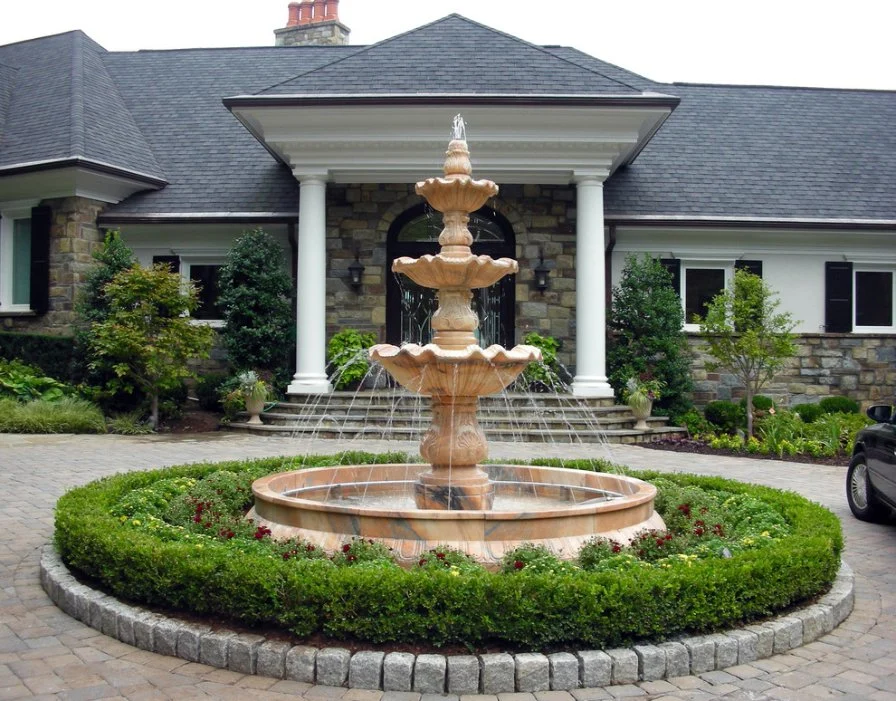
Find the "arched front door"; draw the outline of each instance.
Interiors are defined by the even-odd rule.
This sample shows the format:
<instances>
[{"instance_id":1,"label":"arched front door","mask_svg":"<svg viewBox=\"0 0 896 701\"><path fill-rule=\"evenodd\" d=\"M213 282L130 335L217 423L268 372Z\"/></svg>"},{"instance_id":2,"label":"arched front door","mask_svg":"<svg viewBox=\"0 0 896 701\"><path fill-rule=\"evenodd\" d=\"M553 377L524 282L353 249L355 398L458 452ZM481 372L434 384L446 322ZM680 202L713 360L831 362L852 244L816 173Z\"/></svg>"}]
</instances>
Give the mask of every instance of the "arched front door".
<instances>
[{"instance_id":1,"label":"arched front door","mask_svg":"<svg viewBox=\"0 0 896 701\"><path fill-rule=\"evenodd\" d=\"M436 290L420 287L404 275L390 273L392 260L401 256L418 257L439 252L438 237L443 228L441 213L424 204L410 208L397 218L390 229L387 240L387 342L396 345L406 342L424 344L431 341L430 319L437 307ZM513 276L507 276L491 287L474 290L473 308L479 317L480 325L477 331L480 346L484 348L496 343L506 347L514 346L515 289ZM472 250L475 255L488 255L494 258L515 257L515 242L512 228L506 218L488 207L484 207L471 215L468 227L474 239Z\"/></svg>"}]
</instances>

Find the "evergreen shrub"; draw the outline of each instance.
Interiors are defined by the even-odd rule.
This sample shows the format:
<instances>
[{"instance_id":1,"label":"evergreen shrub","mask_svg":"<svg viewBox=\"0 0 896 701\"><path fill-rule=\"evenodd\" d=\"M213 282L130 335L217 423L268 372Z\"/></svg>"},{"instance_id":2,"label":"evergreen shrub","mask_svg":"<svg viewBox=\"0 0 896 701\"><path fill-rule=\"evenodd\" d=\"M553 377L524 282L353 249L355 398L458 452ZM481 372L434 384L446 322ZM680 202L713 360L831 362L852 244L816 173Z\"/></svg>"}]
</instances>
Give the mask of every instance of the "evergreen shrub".
<instances>
[{"instance_id":1,"label":"evergreen shrub","mask_svg":"<svg viewBox=\"0 0 896 701\"><path fill-rule=\"evenodd\" d=\"M405 569L384 563L372 543L351 541L341 560L300 555L297 542L273 558L263 530L236 553L233 539L203 535L205 506L193 532L171 531L150 518L196 487L195 482L215 473L229 472L201 500L212 500L218 490L240 498L237 488L259 474L295 468L295 461L277 458L255 461L192 465L113 476L67 492L57 504L55 540L63 560L77 574L98 582L112 594L149 605L238 620L250 625L276 625L301 636L321 634L334 639L385 643L498 645L540 650L560 644L612 648L636 640L661 639L684 633L706 632L761 618L818 595L832 582L838 570L842 539L838 518L824 508L794 494L714 477L641 473L637 477L665 480L679 490L668 504L675 511L697 489L729 494L743 523L760 517L770 530L785 525L789 532L753 550L748 544L730 557L670 558L668 567L645 565L587 572L568 563L559 568L522 567L506 574L434 564ZM339 458L304 458L304 466L402 461L403 456L351 454ZM197 502L181 501L186 518L195 513L200 495L194 490ZM551 565L537 548L530 547L525 558ZM564 466L594 469L594 463L566 461ZM690 518L703 518L695 500Z\"/></svg>"},{"instance_id":2,"label":"evergreen shrub","mask_svg":"<svg viewBox=\"0 0 896 701\"><path fill-rule=\"evenodd\" d=\"M72 381L74 374L75 341L72 337L0 331L0 358L8 360L18 359L40 368L45 375L67 383Z\"/></svg>"},{"instance_id":3,"label":"evergreen shrub","mask_svg":"<svg viewBox=\"0 0 896 701\"><path fill-rule=\"evenodd\" d=\"M733 434L744 424L745 412L741 406L730 401L724 400L715 400L707 404L704 410L704 416L708 422L722 431L729 434Z\"/></svg>"},{"instance_id":4,"label":"evergreen shrub","mask_svg":"<svg viewBox=\"0 0 896 701\"><path fill-rule=\"evenodd\" d=\"M831 396L823 398L819 403L819 406L824 413L829 414L837 413L854 414L859 413L859 404L850 398L842 396Z\"/></svg>"},{"instance_id":5,"label":"evergreen shrub","mask_svg":"<svg viewBox=\"0 0 896 701\"><path fill-rule=\"evenodd\" d=\"M799 415L805 423L812 423L826 413L819 404L811 404L805 403L803 404L794 405L791 410Z\"/></svg>"}]
</instances>

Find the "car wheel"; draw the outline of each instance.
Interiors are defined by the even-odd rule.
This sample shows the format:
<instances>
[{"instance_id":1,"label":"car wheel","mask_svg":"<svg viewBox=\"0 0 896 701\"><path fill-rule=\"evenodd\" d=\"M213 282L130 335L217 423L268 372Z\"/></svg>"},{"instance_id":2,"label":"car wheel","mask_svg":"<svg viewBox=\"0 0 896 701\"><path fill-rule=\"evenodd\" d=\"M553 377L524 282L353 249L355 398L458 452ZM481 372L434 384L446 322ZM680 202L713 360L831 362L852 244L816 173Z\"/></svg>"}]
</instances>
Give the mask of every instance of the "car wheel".
<instances>
[{"instance_id":1,"label":"car wheel","mask_svg":"<svg viewBox=\"0 0 896 701\"><path fill-rule=\"evenodd\" d=\"M846 481L846 489L848 504L855 517L861 520L873 522L881 520L884 515L885 509L878 501L870 482L868 470L864 453L857 453L852 459L849 465Z\"/></svg>"}]
</instances>

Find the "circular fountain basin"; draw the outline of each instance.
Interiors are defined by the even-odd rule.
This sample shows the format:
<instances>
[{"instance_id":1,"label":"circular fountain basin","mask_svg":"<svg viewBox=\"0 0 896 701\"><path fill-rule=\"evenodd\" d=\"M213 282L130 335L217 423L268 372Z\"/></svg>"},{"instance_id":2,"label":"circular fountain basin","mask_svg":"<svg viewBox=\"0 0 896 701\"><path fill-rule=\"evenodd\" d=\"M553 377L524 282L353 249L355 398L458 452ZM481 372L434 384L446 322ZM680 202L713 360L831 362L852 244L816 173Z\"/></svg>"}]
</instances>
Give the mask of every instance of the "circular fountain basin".
<instances>
[{"instance_id":1,"label":"circular fountain basin","mask_svg":"<svg viewBox=\"0 0 896 701\"><path fill-rule=\"evenodd\" d=\"M496 508L490 511L421 510L414 507L413 486L419 475L430 467L423 464L391 464L315 468L275 474L259 479L252 485L256 503L249 517L271 529L274 539L304 538L333 553L355 537L376 539L392 549L399 564L414 566L428 551L441 545L461 550L485 566L495 568L505 553L525 543L542 544L561 559L573 559L582 545L596 535L626 543L642 529L665 529L664 523L652 507L657 489L644 481L625 476L537 466L507 465L482 465L496 487Z\"/></svg>"}]
</instances>

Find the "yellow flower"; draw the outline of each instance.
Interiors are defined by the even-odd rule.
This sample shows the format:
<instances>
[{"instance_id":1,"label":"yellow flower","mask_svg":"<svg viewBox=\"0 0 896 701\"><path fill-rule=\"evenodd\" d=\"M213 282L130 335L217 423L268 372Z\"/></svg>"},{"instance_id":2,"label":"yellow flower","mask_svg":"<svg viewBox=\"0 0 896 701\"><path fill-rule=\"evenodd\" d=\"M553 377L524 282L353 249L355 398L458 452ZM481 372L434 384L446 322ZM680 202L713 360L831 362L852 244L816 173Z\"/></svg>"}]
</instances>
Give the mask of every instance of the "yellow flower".
<instances>
[{"instance_id":1,"label":"yellow flower","mask_svg":"<svg viewBox=\"0 0 896 701\"><path fill-rule=\"evenodd\" d=\"M137 526L141 525L141 523L139 520L135 519L132 521L132 525Z\"/></svg>"},{"instance_id":2,"label":"yellow flower","mask_svg":"<svg viewBox=\"0 0 896 701\"><path fill-rule=\"evenodd\" d=\"M761 536L766 537L771 537L770 532L766 530L761 533Z\"/></svg>"}]
</instances>

